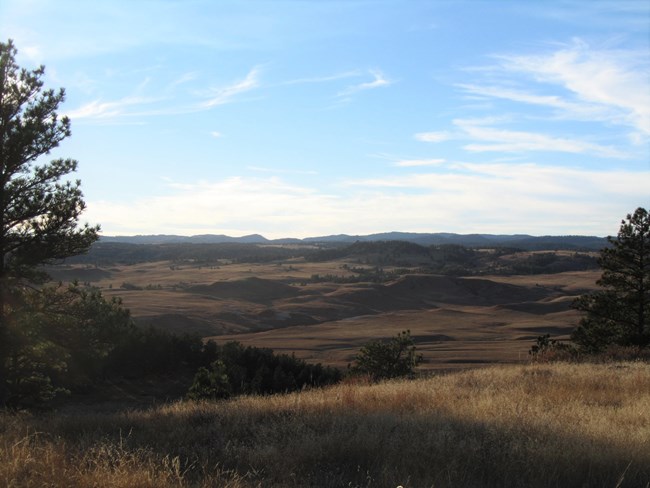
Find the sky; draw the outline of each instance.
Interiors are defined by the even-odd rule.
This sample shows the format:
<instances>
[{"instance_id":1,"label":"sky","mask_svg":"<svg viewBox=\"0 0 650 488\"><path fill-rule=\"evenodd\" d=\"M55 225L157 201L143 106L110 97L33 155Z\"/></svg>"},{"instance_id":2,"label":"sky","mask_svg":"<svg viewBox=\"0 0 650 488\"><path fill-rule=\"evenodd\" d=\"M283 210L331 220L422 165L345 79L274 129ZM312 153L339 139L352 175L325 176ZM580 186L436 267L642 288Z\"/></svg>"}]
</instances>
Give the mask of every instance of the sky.
<instances>
[{"instance_id":1,"label":"sky","mask_svg":"<svg viewBox=\"0 0 650 488\"><path fill-rule=\"evenodd\" d=\"M60 157L77 159L87 208L81 221L101 225L103 235L172 234L261 234L268 238L323 236L342 233L358 235L392 231L551 235L615 235L622 219L638 207L650 208L650 2L643 0L584 1L432 0L219 0L0 0L0 40L14 40L19 65L31 69L45 64L45 87L66 89L66 100L58 112L71 118L72 135L41 162Z\"/></svg>"}]
</instances>

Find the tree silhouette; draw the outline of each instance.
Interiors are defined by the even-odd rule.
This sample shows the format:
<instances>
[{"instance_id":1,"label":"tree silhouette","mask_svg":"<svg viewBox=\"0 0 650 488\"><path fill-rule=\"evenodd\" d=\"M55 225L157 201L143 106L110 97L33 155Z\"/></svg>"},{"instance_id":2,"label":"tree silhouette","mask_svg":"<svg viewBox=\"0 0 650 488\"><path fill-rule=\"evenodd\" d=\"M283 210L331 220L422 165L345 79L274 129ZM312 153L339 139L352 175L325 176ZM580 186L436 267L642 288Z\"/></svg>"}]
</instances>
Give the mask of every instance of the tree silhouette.
<instances>
[{"instance_id":1,"label":"tree silhouette","mask_svg":"<svg viewBox=\"0 0 650 488\"><path fill-rule=\"evenodd\" d=\"M645 208L637 208L633 214L629 214L621 223L620 229L616 238L609 237L611 246L602 250L599 262L603 270L603 274L597 283L603 290L580 297L575 304L575 308L586 313L579 326L572 335L572 340L587 352L598 352L613 344L617 345L646 347L650 342L650 215Z\"/></svg>"},{"instance_id":2,"label":"tree silhouette","mask_svg":"<svg viewBox=\"0 0 650 488\"><path fill-rule=\"evenodd\" d=\"M408 329L387 341L374 340L366 343L355 357L355 363L351 369L351 373L369 375L374 381L386 379L409 376L414 375L414 370L422 361L422 356L417 354L413 339Z\"/></svg>"},{"instance_id":3,"label":"tree silhouette","mask_svg":"<svg viewBox=\"0 0 650 488\"><path fill-rule=\"evenodd\" d=\"M0 262L0 406L6 398L6 378L5 359L9 350L7 330L10 313L25 286L43 283L48 279L41 266L86 251L97 238L99 228L85 225L79 229L77 222L85 207L79 181L69 181L64 179L77 168L77 161L70 159L56 159L44 164L37 164L38 159L51 152L64 139L70 135L70 123L68 117L59 117L57 111L66 96L63 89L56 91L43 88L44 66L31 70L19 67L15 62L16 49L13 42L0 43L0 251L2 258Z\"/></svg>"}]
</instances>

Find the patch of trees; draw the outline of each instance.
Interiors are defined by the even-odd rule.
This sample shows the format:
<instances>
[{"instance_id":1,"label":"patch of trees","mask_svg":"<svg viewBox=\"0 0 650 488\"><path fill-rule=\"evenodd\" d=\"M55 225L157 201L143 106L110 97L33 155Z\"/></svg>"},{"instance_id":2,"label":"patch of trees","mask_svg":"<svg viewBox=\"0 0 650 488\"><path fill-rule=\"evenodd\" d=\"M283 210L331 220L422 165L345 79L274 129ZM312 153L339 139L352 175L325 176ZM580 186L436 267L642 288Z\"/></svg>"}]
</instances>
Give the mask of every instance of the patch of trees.
<instances>
[{"instance_id":1,"label":"patch of trees","mask_svg":"<svg viewBox=\"0 0 650 488\"><path fill-rule=\"evenodd\" d=\"M581 296L573 306L584 314L571 336L572 344L560 342L547 335L539 337L529 352L537 359L544 358L575 359L583 356L616 359L650 359L650 215L646 209L639 207L622 221L617 237L608 237L609 246L601 250L598 262L603 272L597 283L601 289Z\"/></svg>"},{"instance_id":2,"label":"patch of trees","mask_svg":"<svg viewBox=\"0 0 650 488\"><path fill-rule=\"evenodd\" d=\"M374 241L364 242L358 241L353 244L341 247L325 249L311 253L306 259L313 262L322 262L346 258L353 260L357 259L359 264L382 265L387 265L412 264L419 261L424 263L429 261L429 253L426 247L413 243L405 241Z\"/></svg>"},{"instance_id":3,"label":"patch of trees","mask_svg":"<svg viewBox=\"0 0 650 488\"><path fill-rule=\"evenodd\" d=\"M170 261L178 265L205 266L218 266L224 261L238 263L263 263L300 257L313 251L306 249L278 246L268 246L244 243L226 243L204 244L195 243L149 244L111 243L97 242L85 254L69 257L66 262L72 264L87 264L99 266L106 266L118 264L130 265L145 262Z\"/></svg>"},{"instance_id":4,"label":"patch of trees","mask_svg":"<svg viewBox=\"0 0 650 488\"><path fill-rule=\"evenodd\" d=\"M376 270L386 266L416 267L418 273L429 273L456 276L495 274L539 274L589 270L597 268L597 259L589 254L576 252L571 254L551 252L541 253L527 253L517 248L505 248L501 247L474 249L455 244L434 245L427 247L412 243L399 241L378 241L376 242L358 242L346 247L322 250L305 257L309 260L320 262L338 259L345 259L367 266L374 266ZM331 277L333 282L353 282L364 281L361 273L358 278ZM379 276L377 280L365 280L382 282Z\"/></svg>"},{"instance_id":5,"label":"patch of trees","mask_svg":"<svg viewBox=\"0 0 650 488\"><path fill-rule=\"evenodd\" d=\"M28 302L12 311L9 320L10 353L6 359L7 385L8 393L5 404L12 408L35 408L47 406L53 399L67 394L92 395L108 383L124 380L135 382L147 380L163 384L171 378L184 384L192 398L202 397L205 373L214 374L215 361L223 365L227 386L220 390L220 397L227 391L228 395L247 394L269 394L325 385L340 381L341 375L337 369L307 363L292 356L274 354L271 350L243 346L235 341L220 345L213 342L204 343L199 337L188 335L179 336L153 328L142 329L134 325L128 310L123 308L119 299L106 300L99 291L73 285L69 287L46 287L31 295Z\"/></svg>"},{"instance_id":6,"label":"patch of trees","mask_svg":"<svg viewBox=\"0 0 650 488\"><path fill-rule=\"evenodd\" d=\"M309 387L320 387L339 382L342 376L339 370L319 364L309 364L292 355L276 354L271 350L266 348L246 347L237 342L230 342L220 345L209 341L203 348L202 357L203 366L199 368L189 389L188 397L194 399L207 399L226 398L232 395L251 394L270 394L294 391Z\"/></svg>"},{"instance_id":7,"label":"patch of trees","mask_svg":"<svg viewBox=\"0 0 650 488\"><path fill-rule=\"evenodd\" d=\"M590 254L580 253L574 253L570 255L560 254L552 252L544 252L531 254L521 260L517 260L499 269L499 274L549 274L573 271L584 271L596 269L598 266L598 258Z\"/></svg>"}]
</instances>

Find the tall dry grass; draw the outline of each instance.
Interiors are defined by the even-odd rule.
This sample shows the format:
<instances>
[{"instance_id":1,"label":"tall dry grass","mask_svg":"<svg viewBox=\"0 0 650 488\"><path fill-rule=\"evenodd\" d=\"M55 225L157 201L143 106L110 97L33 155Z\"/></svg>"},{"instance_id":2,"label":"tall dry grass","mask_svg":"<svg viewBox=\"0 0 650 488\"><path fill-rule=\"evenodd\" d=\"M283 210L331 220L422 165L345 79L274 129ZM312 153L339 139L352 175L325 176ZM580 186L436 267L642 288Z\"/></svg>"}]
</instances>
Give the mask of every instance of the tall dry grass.
<instances>
[{"instance_id":1,"label":"tall dry grass","mask_svg":"<svg viewBox=\"0 0 650 488\"><path fill-rule=\"evenodd\" d=\"M646 363L613 364L559 364L497 367L463 372L408 382L392 382L375 385L343 384L331 388L270 397L244 397L217 403L176 403L147 410L98 413L77 410L42 416L0 416L0 486L23 486L234 487L438 487L572 487L650 487L650 365Z\"/></svg>"}]
</instances>

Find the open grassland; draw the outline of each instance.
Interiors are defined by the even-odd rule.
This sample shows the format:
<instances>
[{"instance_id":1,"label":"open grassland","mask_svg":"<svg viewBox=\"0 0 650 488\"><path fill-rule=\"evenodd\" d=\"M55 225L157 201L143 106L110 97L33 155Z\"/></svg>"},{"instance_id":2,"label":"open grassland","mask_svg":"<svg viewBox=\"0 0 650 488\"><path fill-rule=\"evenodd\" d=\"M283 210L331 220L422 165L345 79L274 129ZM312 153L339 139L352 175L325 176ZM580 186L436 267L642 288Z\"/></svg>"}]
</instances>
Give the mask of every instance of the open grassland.
<instances>
[{"instance_id":1,"label":"open grassland","mask_svg":"<svg viewBox=\"0 0 650 488\"><path fill-rule=\"evenodd\" d=\"M242 397L218 403L179 402L150 409L103 413L72 410L40 416L0 416L0 485L21 487L106 486L141 487L396 487L645 487L650 486L650 365L646 363L511 365L464 371L407 382L391 382L374 385L348 383L325 389L268 397Z\"/></svg>"},{"instance_id":2,"label":"open grassland","mask_svg":"<svg viewBox=\"0 0 650 488\"><path fill-rule=\"evenodd\" d=\"M383 268L386 273L394 273L388 281L381 283L362 282L348 283L342 281L356 275L351 270L361 266L353 261L306 262L303 258L272 263L241 263L204 266L188 263L179 265L168 261L106 267L64 266L53 270L54 279L66 281L76 278L99 288L107 296L120 296L137 321L178 333L188 332L218 341L237 340L246 345L271 348L277 352L295 353L299 358L332 366L345 367L363 344L373 339L393 337L402 330L409 329L425 359L423 369L451 369L490 363L526 361L531 344L537 336L547 333L565 339L578 323L578 314L569 306L577 296L594 288L599 271L578 271L538 275L459 277L419 274L417 268ZM331 278L314 281L314 276Z\"/></svg>"}]
</instances>

